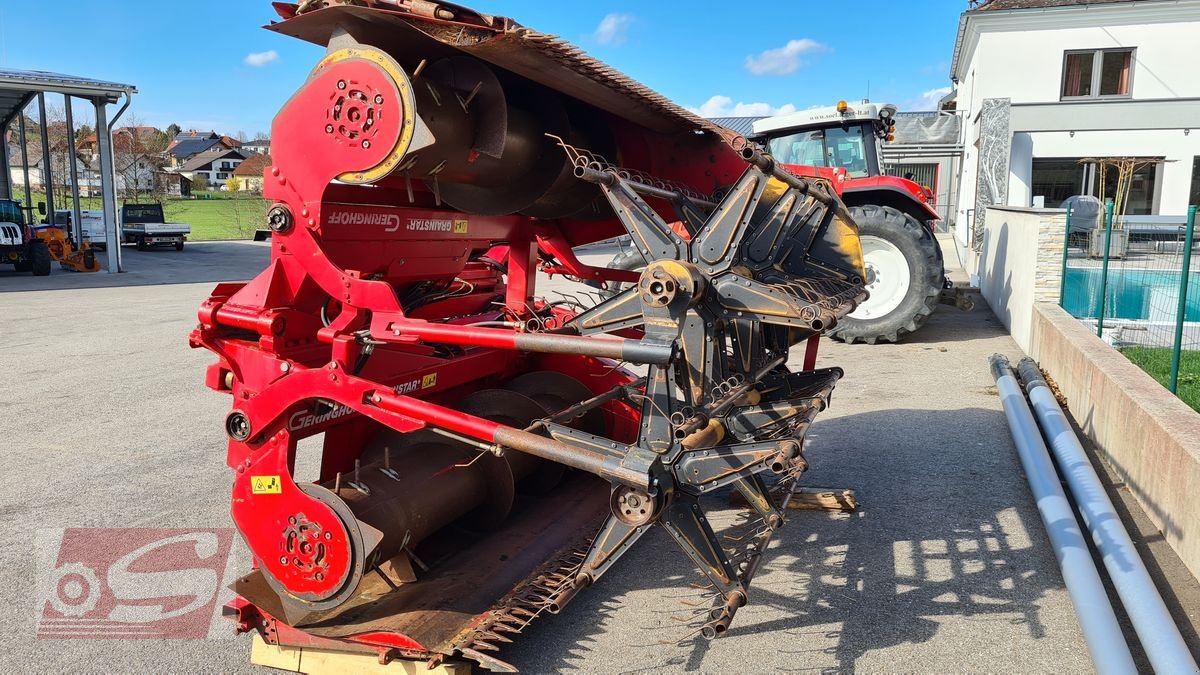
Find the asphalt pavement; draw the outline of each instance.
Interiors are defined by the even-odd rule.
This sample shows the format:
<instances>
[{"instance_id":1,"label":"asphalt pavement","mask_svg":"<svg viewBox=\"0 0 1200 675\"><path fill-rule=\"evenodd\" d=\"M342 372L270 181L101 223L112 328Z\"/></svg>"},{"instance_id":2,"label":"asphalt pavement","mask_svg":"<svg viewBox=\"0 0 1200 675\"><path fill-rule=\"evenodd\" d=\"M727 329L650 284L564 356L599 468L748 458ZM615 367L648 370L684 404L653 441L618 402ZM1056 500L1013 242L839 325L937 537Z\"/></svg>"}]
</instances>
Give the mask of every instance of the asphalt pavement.
<instances>
[{"instance_id":1,"label":"asphalt pavement","mask_svg":"<svg viewBox=\"0 0 1200 675\"><path fill-rule=\"evenodd\" d=\"M790 671L1085 672L1091 669L1075 616L1019 465L986 364L993 351L1019 358L1021 352L984 305L969 314L943 307L918 334L899 345L847 346L824 340L817 365L844 367L846 375L810 433L806 485L855 489L861 507L853 514L794 512L767 554L745 606L727 634L714 642L691 640L675 617L686 613L699 576L663 532L654 530L605 577L559 614L540 621L499 656L530 672L569 670L609 672L698 670L728 672ZM7 592L0 601L0 671L248 671L249 640L218 623L212 639L38 639L37 538L51 528L98 527L229 528L229 486L222 422L230 401L203 386L209 352L189 349L186 335L196 322L196 309L217 281L249 278L267 263L269 247L251 243L190 243L185 251L126 251L128 275L79 275L58 271L48 280L0 273L0 352L5 380L0 407L0 461L7 484L0 494L0 522L7 536L0 557ZM235 560L245 564L245 549L235 545Z\"/></svg>"}]
</instances>

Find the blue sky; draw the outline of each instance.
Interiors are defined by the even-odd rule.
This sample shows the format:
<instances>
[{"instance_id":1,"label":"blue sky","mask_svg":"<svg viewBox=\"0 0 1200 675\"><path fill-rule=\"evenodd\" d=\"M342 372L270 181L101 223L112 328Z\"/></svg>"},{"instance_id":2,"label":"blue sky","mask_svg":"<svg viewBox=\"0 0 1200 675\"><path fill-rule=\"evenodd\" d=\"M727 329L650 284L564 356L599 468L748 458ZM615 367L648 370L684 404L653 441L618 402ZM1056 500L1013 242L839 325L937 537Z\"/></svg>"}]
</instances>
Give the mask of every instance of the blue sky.
<instances>
[{"instance_id":1,"label":"blue sky","mask_svg":"<svg viewBox=\"0 0 1200 675\"><path fill-rule=\"evenodd\" d=\"M903 109L927 108L949 84L948 74L958 18L967 0L933 0L909 4L878 0L839 3L811 0L742 4L751 14L736 17L730 13L739 3L698 0L690 2L471 0L463 3L477 10L509 16L540 31L557 34L685 106L710 114L768 114L790 106L800 109L866 97L896 103ZM269 0L208 0L200 3L177 0L43 0L39 2L0 2L0 67L46 70L134 84L140 89L130 113L143 123L163 127L173 122L185 128L212 129L228 134L266 132L276 111L304 79L321 54L320 48L260 29L275 16Z\"/></svg>"}]
</instances>

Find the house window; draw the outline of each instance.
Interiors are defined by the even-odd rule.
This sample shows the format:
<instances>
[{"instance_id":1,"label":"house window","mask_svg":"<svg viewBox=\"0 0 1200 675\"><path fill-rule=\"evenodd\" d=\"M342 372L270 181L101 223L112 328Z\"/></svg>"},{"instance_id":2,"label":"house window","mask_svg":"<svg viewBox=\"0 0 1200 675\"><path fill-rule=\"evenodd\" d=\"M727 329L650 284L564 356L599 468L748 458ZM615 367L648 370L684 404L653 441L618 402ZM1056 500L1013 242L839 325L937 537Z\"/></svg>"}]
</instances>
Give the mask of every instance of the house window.
<instances>
[{"instance_id":1,"label":"house window","mask_svg":"<svg viewBox=\"0 0 1200 675\"><path fill-rule=\"evenodd\" d=\"M229 177L227 173L222 172L217 174L217 180L225 180Z\"/></svg>"},{"instance_id":2,"label":"house window","mask_svg":"<svg viewBox=\"0 0 1200 675\"><path fill-rule=\"evenodd\" d=\"M1062 99L1106 98L1129 97L1134 49L1128 49L1073 51L1065 53L1062 92Z\"/></svg>"},{"instance_id":3,"label":"house window","mask_svg":"<svg viewBox=\"0 0 1200 675\"><path fill-rule=\"evenodd\" d=\"M1131 215L1149 215L1155 213L1155 199L1157 182L1162 159L1158 158L1157 162L1139 165L1129 178L1129 191L1125 207L1125 213ZM1097 194L1102 200L1115 198L1119 178L1117 168L1108 167L1104 195L1099 195L1099 174L1095 166L1090 169L1097 174Z\"/></svg>"},{"instance_id":4,"label":"house window","mask_svg":"<svg viewBox=\"0 0 1200 675\"><path fill-rule=\"evenodd\" d=\"M1043 196L1045 208L1057 208L1070 196L1084 194L1086 189L1085 178L1085 165L1079 163L1079 159L1032 159L1032 196Z\"/></svg>"},{"instance_id":5,"label":"house window","mask_svg":"<svg viewBox=\"0 0 1200 675\"><path fill-rule=\"evenodd\" d=\"M1116 197L1117 170L1110 167L1105 178L1104 194L1100 194L1100 173L1096 165L1072 158L1056 159L1034 158L1032 162L1032 196L1043 196L1045 208L1058 208L1068 197L1076 195L1091 195L1103 200ZM1130 188L1125 210L1128 215L1148 215L1154 213L1154 202L1158 177L1158 163L1148 163L1138 167L1130 177Z\"/></svg>"}]
</instances>

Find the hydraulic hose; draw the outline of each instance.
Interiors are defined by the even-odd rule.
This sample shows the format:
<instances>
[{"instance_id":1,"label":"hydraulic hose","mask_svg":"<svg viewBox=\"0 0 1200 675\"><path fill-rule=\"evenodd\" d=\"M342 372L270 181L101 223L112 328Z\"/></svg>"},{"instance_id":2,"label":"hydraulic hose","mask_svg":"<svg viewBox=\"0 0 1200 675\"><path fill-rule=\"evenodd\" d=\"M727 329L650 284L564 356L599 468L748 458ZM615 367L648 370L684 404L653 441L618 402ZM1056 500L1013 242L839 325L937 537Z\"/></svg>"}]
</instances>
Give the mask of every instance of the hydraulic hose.
<instances>
[{"instance_id":1,"label":"hydraulic hose","mask_svg":"<svg viewBox=\"0 0 1200 675\"><path fill-rule=\"evenodd\" d=\"M989 362L1010 429L1025 473L1061 570L1096 671L1102 675L1137 672L1128 646L1110 603L1078 522L1065 495L1035 420L1006 357L995 353Z\"/></svg>"},{"instance_id":2,"label":"hydraulic hose","mask_svg":"<svg viewBox=\"0 0 1200 675\"><path fill-rule=\"evenodd\" d=\"M1019 373L1034 412L1085 523L1135 631L1156 673L1196 673L1198 668L1164 602L1065 415L1035 361L1025 358L1019 364Z\"/></svg>"}]
</instances>

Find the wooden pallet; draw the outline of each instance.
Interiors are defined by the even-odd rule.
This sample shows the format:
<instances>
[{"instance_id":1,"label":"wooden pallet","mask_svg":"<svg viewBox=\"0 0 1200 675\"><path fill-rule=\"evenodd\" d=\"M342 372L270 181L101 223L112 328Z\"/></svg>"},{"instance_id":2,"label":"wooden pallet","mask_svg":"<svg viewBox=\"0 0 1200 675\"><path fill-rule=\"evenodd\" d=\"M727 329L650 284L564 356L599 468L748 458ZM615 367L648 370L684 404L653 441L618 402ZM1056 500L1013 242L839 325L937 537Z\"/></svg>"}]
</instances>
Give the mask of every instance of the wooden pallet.
<instances>
[{"instance_id":1,"label":"wooden pallet","mask_svg":"<svg viewBox=\"0 0 1200 675\"><path fill-rule=\"evenodd\" d=\"M425 662L397 659L383 666L374 655L307 648L280 646L266 643L259 634L254 634L250 660L252 664L290 672L314 675L346 675L369 674L392 675L471 675L472 666L464 662L447 662L433 669L428 668Z\"/></svg>"}]
</instances>

